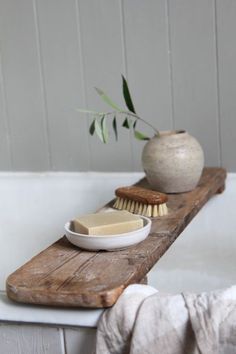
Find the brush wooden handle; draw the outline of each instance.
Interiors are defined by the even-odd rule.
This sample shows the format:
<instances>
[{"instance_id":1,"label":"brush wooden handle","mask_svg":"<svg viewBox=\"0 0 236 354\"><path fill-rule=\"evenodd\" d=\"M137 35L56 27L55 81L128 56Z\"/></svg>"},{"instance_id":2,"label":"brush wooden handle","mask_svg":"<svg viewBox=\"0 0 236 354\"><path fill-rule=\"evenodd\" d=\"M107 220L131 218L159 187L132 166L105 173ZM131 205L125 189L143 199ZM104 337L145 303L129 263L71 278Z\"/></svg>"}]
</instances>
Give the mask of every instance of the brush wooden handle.
<instances>
[{"instance_id":1,"label":"brush wooden handle","mask_svg":"<svg viewBox=\"0 0 236 354\"><path fill-rule=\"evenodd\" d=\"M166 194L151 190L139 187L133 186L129 186L131 187L121 187L115 190L115 192L116 196L122 198L145 204L156 205L162 204L167 202L168 198Z\"/></svg>"}]
</instances>

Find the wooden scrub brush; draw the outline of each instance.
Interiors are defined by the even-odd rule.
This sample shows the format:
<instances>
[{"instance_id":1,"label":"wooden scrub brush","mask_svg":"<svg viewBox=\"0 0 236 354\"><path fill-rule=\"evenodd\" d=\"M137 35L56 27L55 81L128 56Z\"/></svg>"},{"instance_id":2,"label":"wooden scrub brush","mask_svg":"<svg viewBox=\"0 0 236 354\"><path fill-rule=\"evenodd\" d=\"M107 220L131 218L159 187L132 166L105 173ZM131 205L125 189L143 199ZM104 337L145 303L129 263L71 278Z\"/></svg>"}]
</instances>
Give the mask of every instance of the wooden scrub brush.
<instances>
[{"instance_id":1,"label":"wooden scrub brush","mask_svg":"<svg viewBox=\"0 0 236 354\"><path fill-rule=\"evenodd\" d=\"M141 215L149 217L154 217L167 215L168 211L166 203L168 199L167 195L159 192L139 187L135 186L128 187L121 187L115 190L115 193L117 197L113 207L120 210L126 210L132 213Z\"/></svg>"}]
</instances>

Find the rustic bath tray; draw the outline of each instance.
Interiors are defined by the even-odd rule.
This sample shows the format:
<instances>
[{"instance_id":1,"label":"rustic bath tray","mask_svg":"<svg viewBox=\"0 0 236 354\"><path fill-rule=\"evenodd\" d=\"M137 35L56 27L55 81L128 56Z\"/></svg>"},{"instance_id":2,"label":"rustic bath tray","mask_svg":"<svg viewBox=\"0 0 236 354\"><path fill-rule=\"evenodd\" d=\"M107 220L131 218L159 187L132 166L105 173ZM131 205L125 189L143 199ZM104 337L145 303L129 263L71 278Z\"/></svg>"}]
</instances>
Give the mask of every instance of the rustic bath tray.
<instances>
[{"instance_id":1,"label":"rustic bath tray","mask_svg":"<svg viewBox=\"0 0 236 354\"><path fill-rule=\"evenodd\" d=\"M71 244L63 237L36 256L8 277L6 285L9 298L19 302L55 306L82 307L93 307L98 308L112 306L125 288L132 283L139 283L158 260L166 251L191 220L209 199L213 194L223 192L226 175L226 171L221 168L205 168L198 187L191 192L175 195L169 195L169 215L153 219L151 232L147 239L135 246L124 250L113 252L91 252L80 250ZM145 179L138 183L144 186L148 184Z\"/></svg>"}]
</instances>

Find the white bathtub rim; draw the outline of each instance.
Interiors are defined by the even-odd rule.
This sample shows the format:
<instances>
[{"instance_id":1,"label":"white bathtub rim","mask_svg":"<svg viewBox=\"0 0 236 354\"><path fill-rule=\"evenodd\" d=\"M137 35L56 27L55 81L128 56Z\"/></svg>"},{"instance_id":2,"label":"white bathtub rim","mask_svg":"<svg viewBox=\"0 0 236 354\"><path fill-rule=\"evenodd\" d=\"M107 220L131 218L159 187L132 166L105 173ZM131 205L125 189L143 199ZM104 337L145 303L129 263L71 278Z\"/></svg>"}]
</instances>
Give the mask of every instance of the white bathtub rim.
<instances>
[{"instance_id":1,"label":"white bathtub rim","mask_svg":"<svg viewBox=\"0 0 236 354\"><path fill-rule=\"evenodd\" d=\"M15 303L7 298L7 296L4 292L0 292L0 322L19 322L50 325L57 326L68 326L85 327L89 327L96 328L100 317L104 310L102 309L97 309L57 308L41 306L36 306L24 304Z\"/></svg>"},{"instance_id":2,"label":"white bathtub rim","mask_svg":"<svg viewBox=\"0 0 236 354\"><path fill-rule=\"evenodd\" d=\"M85 309L61 309L48 307L34 306L14 303L8 300L4 292L0 292L0 321L32 323L42 324L89 327L96 327L103 310L97 309L93 310ZM48 172L44 173L32 172L0 172L0 179L10 178L25 179L29 178L34 179L49 177L62 179L66 177L79 178L85 178L97 179L108 178L110 175L118 178L122 177L135 176L137 179L142 177L144 174L139 172L135 173L128 173L124 172L120 173L112 172L105 173L95 172ZM227 180L230 181L236 180L236 173L227 173Z\"/></svg>"},{"instance_id":3,"label":"white bathtub rim","mask_svg":"<svg viewBox=\"0 0 236 354\"><path fill-rule=\"evenodd\" d=\"M87 178L91 178L93 179L100 178L113 177L112 176L121 178L124 177L131 177L129 176L141 178L144 177L144 172L96 172L90 171L86 172L70 171L55 171L35 172L19 171L15 172L9 171L0 171L0 178L7 178L7 177L15 179L22 178L56 178L54 177L61 178L85 178L87 181Z\"/></svg>"}]
</instances>

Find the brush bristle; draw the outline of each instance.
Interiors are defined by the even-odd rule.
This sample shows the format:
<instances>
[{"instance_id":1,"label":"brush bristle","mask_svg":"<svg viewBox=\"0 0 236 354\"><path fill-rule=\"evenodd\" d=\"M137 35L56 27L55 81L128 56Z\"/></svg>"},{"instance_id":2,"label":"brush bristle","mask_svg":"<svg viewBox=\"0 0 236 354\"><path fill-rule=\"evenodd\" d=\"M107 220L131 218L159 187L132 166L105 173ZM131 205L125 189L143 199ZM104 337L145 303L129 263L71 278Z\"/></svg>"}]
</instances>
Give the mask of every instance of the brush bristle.
<instances>
[{"instance_id":1,"label":"brush bristle","mask_svg":"<svg viewBox=\"0 0 236 354\"><path fill-rule=\"evenodd\" d=\"M126 210L132 213L141 215L149 217L153 217L164 216L168 214L168 209L166 203L161 204L157 205L145 204L129 200L130 199L122 199L124 198L117 197L115 202L113 206L113 208L120 210Z\"/></svg>"}]
</instances>

